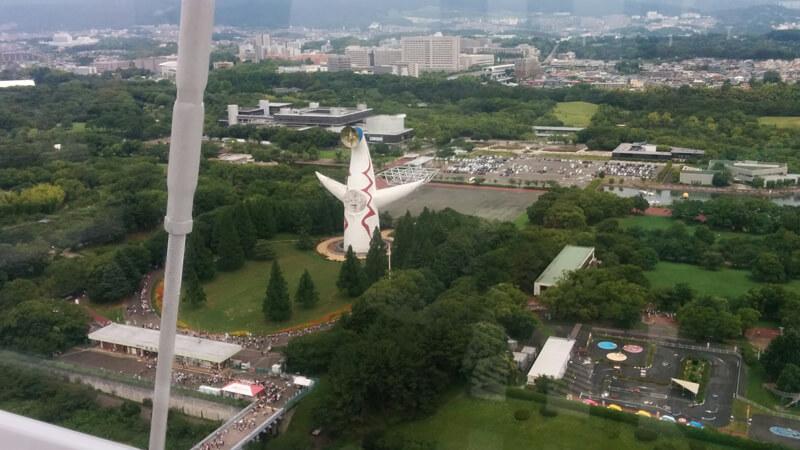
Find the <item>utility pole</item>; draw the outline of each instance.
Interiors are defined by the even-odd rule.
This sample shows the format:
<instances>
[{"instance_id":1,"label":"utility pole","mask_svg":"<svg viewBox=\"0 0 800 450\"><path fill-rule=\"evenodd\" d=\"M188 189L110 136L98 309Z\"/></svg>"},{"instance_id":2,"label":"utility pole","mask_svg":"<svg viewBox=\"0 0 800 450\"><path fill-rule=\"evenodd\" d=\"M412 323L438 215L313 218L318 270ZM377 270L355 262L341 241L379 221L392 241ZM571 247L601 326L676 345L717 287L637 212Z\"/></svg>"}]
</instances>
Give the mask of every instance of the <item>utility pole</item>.
<instances>
[{"instance_id":1,"label":"utility pole","mask_svg":"<svg viewBox=\"0 0 800 450\"><path fill-rule=\"evenodd\" d=\"M149 445L149 450L163 450L165 445L171 383L171 375L175 350L175 340L186 236L192 231L192 210L194 193L197 185L204 116L203 94L207 83L215 0L182 0L176 81L177 97L174 104L167 180L168 192L168 201L164 227L169 234L166 259L162 318L159 334L158 356Z\"/></svg>"}]
</instances>

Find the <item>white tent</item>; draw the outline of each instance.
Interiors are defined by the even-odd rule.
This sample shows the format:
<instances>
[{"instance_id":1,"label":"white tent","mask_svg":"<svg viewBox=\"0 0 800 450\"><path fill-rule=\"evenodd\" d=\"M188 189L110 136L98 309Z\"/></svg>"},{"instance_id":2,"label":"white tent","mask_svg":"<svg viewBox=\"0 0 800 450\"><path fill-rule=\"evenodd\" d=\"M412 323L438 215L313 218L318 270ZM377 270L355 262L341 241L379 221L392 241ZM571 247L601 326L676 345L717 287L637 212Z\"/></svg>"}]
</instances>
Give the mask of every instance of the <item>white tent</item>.
<instances>
[{"instance_id":1,"label":"white tent","mask_svg":"<svg viewBox=\"0 0 800 450\"><path fill-rule=\"evenodd\" d=\"M671 378L671 381L675 383L681 387L689 391L695 395L698 395L700 384L692 382L675 378Z\"/></svg>"}]
</instances>

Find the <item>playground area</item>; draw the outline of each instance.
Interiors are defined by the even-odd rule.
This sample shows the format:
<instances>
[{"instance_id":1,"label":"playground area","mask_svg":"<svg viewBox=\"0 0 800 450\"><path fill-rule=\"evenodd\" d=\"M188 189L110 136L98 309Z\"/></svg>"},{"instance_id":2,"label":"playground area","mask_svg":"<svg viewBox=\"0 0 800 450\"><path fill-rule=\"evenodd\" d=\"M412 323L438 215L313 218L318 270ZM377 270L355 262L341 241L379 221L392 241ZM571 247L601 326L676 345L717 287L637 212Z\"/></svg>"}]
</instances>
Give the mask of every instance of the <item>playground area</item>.
<instances>
[{"instance_id":1,"label":"playground area","mask_svg":"<svg viewBox=\"0 0 800 450\"><path fill-rule=\"evenodd\" d=\"M744 389L744 382L739 383L739 357L726 351L685 344L613 335L588 334L585 330L578 339L581 346L579 357L573 359L568 370L569 389L571 394L603 406L623 409L654 417L668 416L665 420L673 420L687 424L693 421L703 424L724 427L730 422L734 393L738 387L742 396Z\"/></svg>"}]
</instances>

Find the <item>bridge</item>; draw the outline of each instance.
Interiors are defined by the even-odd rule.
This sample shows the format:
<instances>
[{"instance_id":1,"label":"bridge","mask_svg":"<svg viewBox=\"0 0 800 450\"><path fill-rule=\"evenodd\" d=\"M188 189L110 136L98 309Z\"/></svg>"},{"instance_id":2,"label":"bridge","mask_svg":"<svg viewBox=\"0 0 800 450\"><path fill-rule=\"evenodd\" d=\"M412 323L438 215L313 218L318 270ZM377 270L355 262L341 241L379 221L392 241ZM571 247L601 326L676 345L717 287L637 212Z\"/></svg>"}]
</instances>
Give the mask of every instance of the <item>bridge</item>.
<instances>
[{"instance_id":1,"label":"bridge","mask_svg":"<svg viewBox=\"0 0 800 450\"><path fill-rule=\"evenodd\" d=\"M222 425L193 447L192 450L240 450L249 442L258 438L261 433L266 432L277 436L277 427L286 412L301 398L315 386L311 386L285 401L281 401L282 405L261 403L257 401L252 403Z\"/></svg>"}]
</instances>

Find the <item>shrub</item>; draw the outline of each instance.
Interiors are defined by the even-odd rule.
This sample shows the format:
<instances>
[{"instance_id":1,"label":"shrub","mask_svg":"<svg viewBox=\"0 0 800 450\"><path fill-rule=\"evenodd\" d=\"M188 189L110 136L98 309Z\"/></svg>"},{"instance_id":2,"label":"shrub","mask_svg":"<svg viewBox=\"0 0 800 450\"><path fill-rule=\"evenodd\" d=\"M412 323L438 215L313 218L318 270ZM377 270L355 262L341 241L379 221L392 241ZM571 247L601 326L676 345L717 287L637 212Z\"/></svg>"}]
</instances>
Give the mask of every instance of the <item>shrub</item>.
<instances>
[{"instance_id":1,"label":"shrub","mask_svg":"<svg viewBox=\"0 0 800 450\"><path fill-rule=\"evenodd\" d=\"M692 450L704 450L706 449L706 445L700 442L696 441L689 441L689 449Z\"/></svg>"},{"instance_id":2,"label":"shrub","mask_svg":"<svg viewBox=\"0 0 800 450\"><path fill-rule=\"evenodd\" d=\"M520 421L524 421L529 419L530 417L530 411L526 409L519 409L514 412L514 416L515 420Z\"/></svg>"},{"instance_id":3,"label":"shrub","mask_svg":"<svg viewBox=\"0 0 800 450\"><path fill-rule=\"evenodd\" d=\"M658 437L658 433L653 430L642 428L637 428L634 433L637 440L644 442L650 442L655 441Z\"/></svg>"},{"instance_id":4,"label":"shrub","mask_svg":"<svg viewBox=\"0 0 800 450\"><path fill-rule=\"evenodd\" d=\"M556 417L558 414L557 410L553 409L554 408L549 408L546 406L542 406L539 411L542 416L545 417Z\"/></svg>"}]
</instances>

